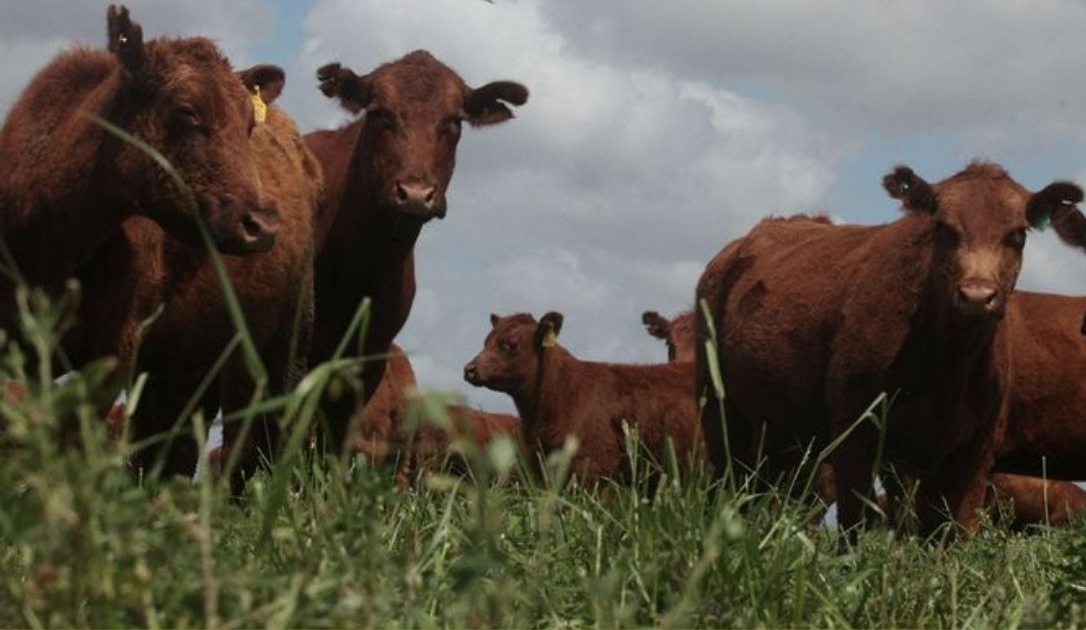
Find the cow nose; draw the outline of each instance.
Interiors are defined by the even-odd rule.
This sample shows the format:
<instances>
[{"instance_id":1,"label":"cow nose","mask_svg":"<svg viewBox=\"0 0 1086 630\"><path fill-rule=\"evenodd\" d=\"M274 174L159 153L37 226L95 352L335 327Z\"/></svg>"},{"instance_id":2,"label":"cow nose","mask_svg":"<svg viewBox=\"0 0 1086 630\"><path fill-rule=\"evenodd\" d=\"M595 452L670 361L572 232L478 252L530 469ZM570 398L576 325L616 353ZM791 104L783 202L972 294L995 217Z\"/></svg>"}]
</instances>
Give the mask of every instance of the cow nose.
<instances>
[{"instance_id":1,"label":"cow nose","mask_svg":"<svg viewBox=\"0 0 1086 630\"><path fill-rule=\"evenodd\" d=\"M401 181L396 183L396 199L400 210L409 213L429 216L434 213L437 200L437 185L418 181Z\"/></svg>"},{"instance_id":2,"label":"cow nose","mask_svg":"<svg viewBox=\"0 0 1086 630\"><path fill-rule=\"evenodd\" d=\"M246 200L231 194L221 196L212 206L208 227L217 249L227 254L243 254L263 252L268 250L273 246L282 221L278 208L274 201L266 198Z\"/></svg>"},{"instance_id":3,"label":"cow nose","mask_svg":"<svg viewBox=\"0 0 1086 630\"><path fill-rule=\"evenodd\" d=\"M469 383L474 383L477 378L477 370L474 361L465 365L464 370L464 379Z\"/></svg>"},{"instance_id":4,"label":"cow nose","mask_svg":"<svg viewBox=\"0 0 1086 630\"><path fill-rule=\"evenodd\" d=\"M992 283L983 281L967 281L958 286L958 302L966 311L978 313L993 311L998 305L999 290Z\"/></svg>"}]
</instances>

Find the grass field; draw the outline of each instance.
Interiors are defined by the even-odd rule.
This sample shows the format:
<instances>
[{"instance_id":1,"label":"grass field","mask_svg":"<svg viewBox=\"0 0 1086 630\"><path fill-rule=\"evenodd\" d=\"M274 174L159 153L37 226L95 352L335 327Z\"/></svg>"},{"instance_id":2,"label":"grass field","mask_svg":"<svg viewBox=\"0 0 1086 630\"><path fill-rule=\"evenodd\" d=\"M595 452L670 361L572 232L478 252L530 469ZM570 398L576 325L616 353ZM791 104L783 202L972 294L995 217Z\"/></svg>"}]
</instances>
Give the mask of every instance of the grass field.
<instances>
[{"instance_id":1,"label":"grass field","mask_svg":"<svg viewBox=\"0 0 1086 630\"><path fill-rule=\"evenodd\" d=\"M67 627L471 627L770 626L953 627L1080 626L1086 623L1086 524L1024 536L991 524L969 541L946 544L918 541L875 527L849 549L836 529L817 524L822 509L774 496L714 488L705 472L681 483L667 473L652 501L635 489L609 486L591 491L559 483L567 457L557 456L546 466L551 483L526 482L511 443L500 441L485 452L468 452L477 479L421 478L412 491L397 491L390 473L358 462L284 463L253 480L246 501L231 501L221 481L209 477L138 482L125 465L126 444L111 441L93 411L93 378L76 377L61 385L37 389L26 402L3 404L7 428L0 471L0 626ZM82 449L62 448L57 441L57 417L79 418ZM9 349L4 369L20 372L21 358ZM638 460L642 473L655 465Z\"/></svg>"}]
</instances>

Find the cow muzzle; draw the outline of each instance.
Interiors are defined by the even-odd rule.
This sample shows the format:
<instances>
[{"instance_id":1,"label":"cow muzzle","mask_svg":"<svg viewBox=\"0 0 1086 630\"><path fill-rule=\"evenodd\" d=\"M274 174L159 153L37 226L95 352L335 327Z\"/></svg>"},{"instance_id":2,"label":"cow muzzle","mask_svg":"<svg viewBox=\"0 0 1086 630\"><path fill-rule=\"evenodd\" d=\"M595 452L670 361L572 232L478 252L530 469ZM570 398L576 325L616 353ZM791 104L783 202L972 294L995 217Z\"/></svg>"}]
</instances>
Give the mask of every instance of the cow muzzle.
<instances>
[{"instance_id":1,"label":"cow muzzle","mask_svg":"<svg viewBox=\"0 0 1086 630\"><path fill-rule=\"evenodd\" d=\"M227 254L245 254L265 252L273 247L282 222L281 216L275 203L267 199L255 204L245 203L236 197L228 195L219 200L214 210L204 216L209 216L209 231L217 250Z\"/></svg>"},{"instance_id":2,"label":"cow muzzle","mask_svg":"<svg viewBox=\"0 0 1086 630\"><path fill-rule=\"evenodd\" d=\"M963 315L971 317L989 317L1002 315L1003 301L998 285L990 281L977 279L965 280L958 285L955 297L955 305L958 311Z\"/></svg>"},{"instance_id":3,"label":"cow muzzle","mask_svg":"<svg viewBox=\"0 0 1086 630\"><path fill-rule=\"evenodd\" d=\"M445 206L443 196L436 184L419 180L397 181L394 187L393 206L396 212L426 220L433 218L443 218L445 214Z\"/></svg>"}]
</instances>

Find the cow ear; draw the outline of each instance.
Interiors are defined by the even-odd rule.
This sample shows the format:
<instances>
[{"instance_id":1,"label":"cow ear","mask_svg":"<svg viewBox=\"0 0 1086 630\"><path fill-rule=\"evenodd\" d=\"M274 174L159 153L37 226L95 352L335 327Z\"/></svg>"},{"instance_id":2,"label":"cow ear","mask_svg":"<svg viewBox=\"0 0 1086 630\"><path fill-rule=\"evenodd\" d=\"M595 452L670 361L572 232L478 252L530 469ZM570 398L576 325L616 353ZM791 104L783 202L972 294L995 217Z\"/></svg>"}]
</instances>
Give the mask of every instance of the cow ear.
<instances>
[{"instance_id":1,"label":"cow ear","mask_svg":"<svg viewBox=\"0 0 1086 630\"><path fill-rule=\"evenodd\" d=\"M270 64L261 64L238 72L238 75L250 93L258 93L263 102L270 105L280 96L285 84L285 73L281 67Z\"/></svg>"},{"instance_id":2,"label":"cow ear","mask_svg":"<svg viewBox=\"0 0 1086 630\"><path fill-rule=\"evenodd\" d=\"M937 209L937 202L935 193L930 184L915 174L913 170L906 166L898 166L883 178L883 186L891 197L901 201L905 209L912 211L934 214Z\"/></svg>"},{"instance_id":3,"label":"cow ear","mask_svg":"<svg viewBox=\"0 0 1086 630\"><path fill-rule=\"evenodd\" d=\"M463 107L469 123L474 126L492 125L506 121L514 117L513 113L505 103L520 106L526 103L528 98L528 89L520 83L506 81L493 82L472 90L464 99Z\"/></svg>"},{"instance_id":4,"label":"cow ear","mask_svg":"<svg viewBox=\"0 0 1086 630\"><path fill-rule=\"evenodd\" d=\"M501 319L500 316L494 313L491 313L489 317L492 327L495 327Z\"/></svg>"},{"instance_id":5,"label":"cow ear","mask_svg":"<svg viewBox=\"0 0 1086 630\"><path fill-rule=\"evenodd\" d=\"M1070 245L1086 249L1086 221L1075 204L1080 203L1083 199L1083 190L1078 186L1069 182L1054 182L1033 195L1027 203L1027 218L1031 227L1042 230L1050 221L1061 240Z\"/></svg>"},{"instance_id":6,"label":"cow ear","mask_svg":"<svg viewBox=\"0 0 1086 630\"><path fill-rule=\"evenodd\" d=\"M557 339L561 329L563 321L563 314L553 311L547 313L542 317L537 326L534 338L534 343L536 350L553 347L557 344Z\"/></svg>"},{"instance_id":7,"label":"cow ear","mask_svg":"<svg viewBox=\"0 0 1086 630\"><path fill-rule=\"evenodd\" d=\"M107 18L108 50L116 56L118 60L130 75L138 75L142 69L145 56L142 29L139 24L131 21L128 9L123 5L110 5L107 11Z\"/></svg>"},{"instance_id":8,"label":"cow ear","mask_svg":"<svg viewBox=\"0 0 1086 630\"><path fill-rule=\"evenodd\" d=\"M645 311L642 316L642 321L648 333L654 337L666 341L670 335L670 322L656 311Z\"/></svg>"},{"instance_id":9,"label":"cow ear","mask_svg":"<svg viewBox=\"0 0 1086 630\"><path fill-rule=\"evenodd\" d=\"M357 113L367 106L372 97L370 89L368 76L358 76L352 70L342 67L337 61L321 67L317 71L320 91L329 98L338 98L344 108L353 113Z\"/></svg>"}]
</instances>

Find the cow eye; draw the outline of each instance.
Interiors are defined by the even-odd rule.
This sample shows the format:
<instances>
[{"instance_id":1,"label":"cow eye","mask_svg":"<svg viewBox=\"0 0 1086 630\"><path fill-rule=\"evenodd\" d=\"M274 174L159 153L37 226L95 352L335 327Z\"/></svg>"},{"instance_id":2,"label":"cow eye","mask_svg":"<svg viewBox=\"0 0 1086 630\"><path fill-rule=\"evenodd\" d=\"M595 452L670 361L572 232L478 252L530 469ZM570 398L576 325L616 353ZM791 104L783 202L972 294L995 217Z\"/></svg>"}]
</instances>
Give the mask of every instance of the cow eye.
<instances>
[{"instance_id":1,"label":"cow eye","mask_svg":"<svg viewBox=\"0 0 1086 630\"><path fill-rule=\"evenodd\" d=\"M498 344L498 349L503 353L507 354L511 354L515 350L515 346L511 342L505 341L500 341Z\"/></svg>"},{"instance_id":2,"label":"cow eye","mask_svg":"<svg viewBox=\"0 0 1086 630\"><path fill-rule=\"evenodd\" d=\"M1004 240L1006 246L1015 249L1020 250L1024 247L1026 240L1026 231L1024 228L1012 231L1007 234Z\"/></svg>"},{"instance_id":3,"label":"cow eye","mask_svg":"<svg viewBox=\"0 0 1086 630\"><path fill-rule=\"evenodd\" d=\"M175 110L177 118L192 127L200 127L202 124L202 120L196 108L190 104L186 103L178 104Z\"/></svg>"}]
</instances>

